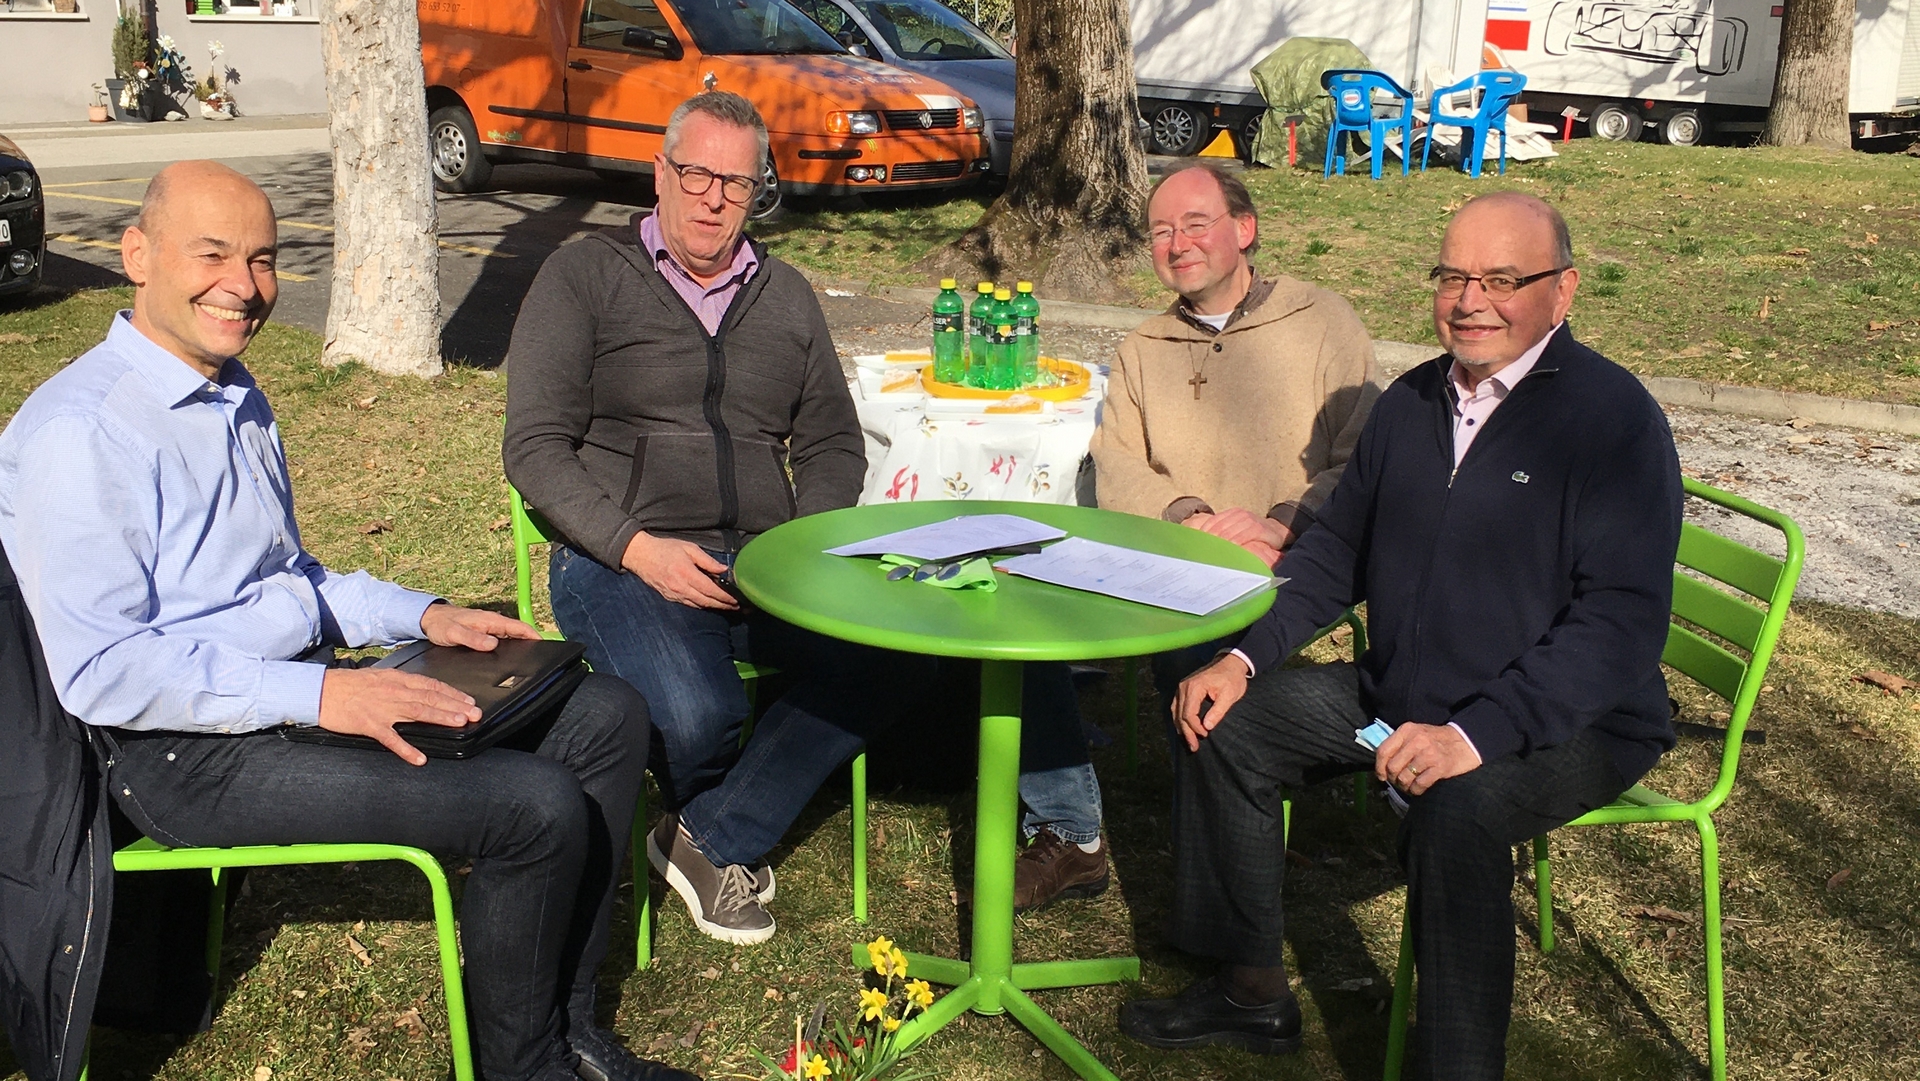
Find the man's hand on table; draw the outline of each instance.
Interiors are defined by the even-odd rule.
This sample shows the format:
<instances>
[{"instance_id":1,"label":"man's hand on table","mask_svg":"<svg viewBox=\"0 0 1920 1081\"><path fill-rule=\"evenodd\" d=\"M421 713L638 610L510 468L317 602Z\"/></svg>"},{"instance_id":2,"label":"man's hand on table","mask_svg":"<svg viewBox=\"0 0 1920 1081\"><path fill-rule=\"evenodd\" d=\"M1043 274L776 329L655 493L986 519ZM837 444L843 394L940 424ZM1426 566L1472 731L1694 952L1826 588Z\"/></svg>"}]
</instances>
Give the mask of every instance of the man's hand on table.
<instances>
[{"instance_id":1,"label":"man's hand on table","mask_svg":"<svg viewBox=\"0 0 1920 1081\"><path fill-rule=\"evenodd\" d=\"M727 568L695 544L680 540L654 537L644 532L637 532L630 541L622 558L622 567L635 574L669 601L697 608L728 610L738 609L737 601L714 579L725 572Z\"/></svg>"},{"instance_id":2,"label":"man's hand on table","mask_svg":"<svg viewBox=\"0 0 1920 1081\"><path fill-rule=\"evenodd\" d=\"M1197 751L1200 743L1226 716L1229 709L1244 696L1250 676L1245 663L1235 656L1226 654L1180 682L1173 708L1175 723L1191 751Z\"/></svg>"},{"instance_id":3,"label":"man's hand on table","mask_svg":"<svg viewBox=\"0 0 1920 1081\"><path fill-rule=\"evenodd\" d=\"M1232 508L1220 513L1197 513L1186 518L1182 523L1242 546L1263 560L1270 569L1277 564L1286 545L1291 542L1293 535L1289 528L1270 518L1258 516L1242 508Z\"/></svg>"},{"instance_id":4,"label":"man's hand on table","mask_svg":"<svg viewBox=\"0 0 1920 1081\"><path fill-rule=\"evenodd\" d=\"M1404 723L1376 751L1375 775L1379 780L1391 784L1408 795L1420 796L1438 781L1469 772L1482 764L1478 754L1464 736L1451 726L1419 723Z\"/></svg>"}]
</instances>

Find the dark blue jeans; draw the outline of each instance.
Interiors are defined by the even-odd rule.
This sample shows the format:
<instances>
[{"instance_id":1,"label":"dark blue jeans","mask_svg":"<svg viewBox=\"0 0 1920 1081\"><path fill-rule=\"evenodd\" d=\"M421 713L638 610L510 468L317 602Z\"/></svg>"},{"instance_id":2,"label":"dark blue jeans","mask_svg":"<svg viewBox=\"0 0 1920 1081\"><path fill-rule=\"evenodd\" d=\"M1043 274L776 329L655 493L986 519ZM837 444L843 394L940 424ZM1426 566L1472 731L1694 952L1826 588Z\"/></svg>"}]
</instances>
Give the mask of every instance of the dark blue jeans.
<instances>
[{"instance_id":1,"label":"dark blue jeans","mask_svg":"<svg viewBox=\"0 0 1920 1081\"><path fill-rule=\"evenodd\" d=\"M566 1056L562 1039L570 1022L591 1023L595 972L606 955L612 899L647 761L647 709L637 692L619 680L594 674L552 718L468 760L432 759L413 768L384 748L357 749L288 742L272 731L240 735L105 731L115 747L109 765L110 789L121 808L144 834L172 847L358 842L396 844L474 860L461 897L464 969L477 1065L486 1081L522 1080Z\"/></svg>"},{"instance_id":2,"label":"dark blue jeans","mask_svg":"<svg viewBox=\"0 0 1920 1081\"><path fill-rule=\"evenodd\" d=\"M700 609L669 601L635 575L610 570L590 557L556 543L549 564L554 617L567 638L583 643L594 670L622 677L645 695L661 747L653 768L669 810L678 812L696 847L716 864L753 864L775 846L821 784L896 715L915 687L932 679L933 660L862 646L806 631L743 604L739 612ZM786 694L765 708L745 749L738 749L738 735L750 709L735 659L778 668L797 679Z\"/></svg>"}]
</instances>

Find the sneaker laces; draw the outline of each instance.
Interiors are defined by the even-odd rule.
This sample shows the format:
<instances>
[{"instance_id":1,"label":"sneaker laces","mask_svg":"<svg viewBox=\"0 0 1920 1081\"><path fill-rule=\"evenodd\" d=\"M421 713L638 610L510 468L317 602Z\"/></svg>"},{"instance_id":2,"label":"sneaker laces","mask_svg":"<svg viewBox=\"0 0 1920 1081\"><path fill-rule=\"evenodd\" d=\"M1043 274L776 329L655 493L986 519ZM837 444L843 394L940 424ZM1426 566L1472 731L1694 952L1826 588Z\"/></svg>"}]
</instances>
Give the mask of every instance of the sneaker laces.
<instances>
[{"instance_id":1,"label":"sneaker laces","mask_svg":"<svg viewBox=\"0 0 1920 1081\"><path fill-rule=\"evenodd\" d=\"M715 897L716 915L738 912L758 904L758 890L751 870L743 865L731 864L720 869L718 888Z\"/></svg>"}]
</instances>

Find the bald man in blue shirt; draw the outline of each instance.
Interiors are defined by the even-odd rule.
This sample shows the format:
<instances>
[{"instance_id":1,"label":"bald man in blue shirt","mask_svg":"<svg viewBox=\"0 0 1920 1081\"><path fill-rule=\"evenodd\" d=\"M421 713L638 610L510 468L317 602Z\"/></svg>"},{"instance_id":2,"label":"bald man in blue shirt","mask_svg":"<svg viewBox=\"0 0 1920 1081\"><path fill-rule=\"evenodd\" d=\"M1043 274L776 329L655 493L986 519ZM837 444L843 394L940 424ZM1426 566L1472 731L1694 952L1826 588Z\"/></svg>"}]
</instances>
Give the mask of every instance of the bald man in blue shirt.
<instances>
[{"instance_id":1,"label":"bald man in blue shirt","mask_svg":"<svg viewBox=\"0 0 1920 1081\"><path fill-rule=\"evenodd\" d=\"M59 701L103 743L111 791L120 808L145 834L171 846L232 846L317 842L390 842L473 859L462 908L475 1059L489 1081L678 1081L692 1076L635 1058L593 1022L593 977L606 953L611 900L644 769L650 728L645 702L614 677L590 676L555 714L470 760L428 759L393 731L397 722L463 725L480 716L470 697L438 681L393 670L327 666L333 649L420 640L490 651L500 639L538 637L529 625L372 578L330 571L300 545L284 451L271 408L238 356L268 320L277 295L275 215L263 191L238 173L212 162L181 162L158 173L121 248L135 306L116 315L104 342L36 389L0 437L0 538L34 619ZM388 750L320 746L279 738L288 725L373 737Z\"/></svg>"}]
</instances>

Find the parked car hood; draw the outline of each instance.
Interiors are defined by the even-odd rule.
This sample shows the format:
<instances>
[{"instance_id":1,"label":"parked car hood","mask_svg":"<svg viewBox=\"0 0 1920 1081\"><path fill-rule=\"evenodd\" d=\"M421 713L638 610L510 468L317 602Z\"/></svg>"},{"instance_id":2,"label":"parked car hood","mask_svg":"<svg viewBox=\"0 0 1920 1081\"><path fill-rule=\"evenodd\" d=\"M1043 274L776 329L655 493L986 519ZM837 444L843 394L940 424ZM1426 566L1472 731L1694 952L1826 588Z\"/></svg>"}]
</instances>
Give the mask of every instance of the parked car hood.
<instances>
[{"instance_id":1,"label":"parked car hood","mask_svg":"<svg viewBox=\"0 0 1920 1081\"><path fill-rule=\"evenodd\" d=\"M815 117L815 111L805 108L809 97L819 104L818 121L821 127L786 134L823 135L825 111L956 108L972 102L942 81L854 55L799 54L709 56L704 59L717 76L717 88L747 93L776 124L780 117ZM787 97L792 108L768 108L763 95Z\"/></svg>"},{"instance_id":2,"label":"parked car hood","mask_svg":"<svg viewBox=\"0 0 1920 1081\"><path fill-rule=\"evenodd\" d=\"M30 159L19 146L4 135L0 135L0 163L10 164L17 163L31 167Z\"/></svg>"},{"instance_id":3,"label":"parked car hood","mask_svg":"<svg viewBox=\"0 0 1920 1081\"><path fill-rule=\"evenodd\" d=\"M980 107L988 120L1012 121L1015 114L1015 64L1013 60L991 59L924 61L901 59L893 65L944 82L963 96L970 98Z\"/></svg>"}]
</instances>

